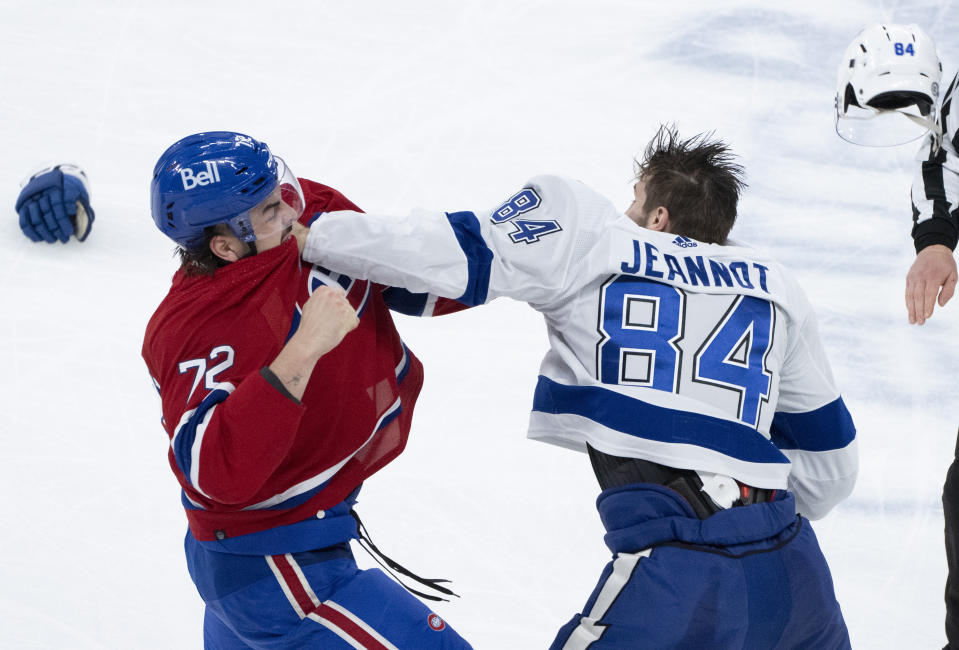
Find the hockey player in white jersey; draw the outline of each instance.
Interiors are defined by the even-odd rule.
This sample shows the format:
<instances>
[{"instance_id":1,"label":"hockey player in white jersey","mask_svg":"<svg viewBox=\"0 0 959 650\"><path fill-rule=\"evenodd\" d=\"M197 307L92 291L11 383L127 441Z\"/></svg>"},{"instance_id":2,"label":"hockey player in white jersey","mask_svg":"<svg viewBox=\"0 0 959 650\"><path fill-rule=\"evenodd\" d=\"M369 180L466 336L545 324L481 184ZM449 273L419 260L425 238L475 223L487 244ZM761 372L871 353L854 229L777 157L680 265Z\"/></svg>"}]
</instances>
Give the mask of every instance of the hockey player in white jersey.
<instances>
[{"instance_id":1,"label":"hockey player in white jersey","mask_svg":"<svg viewBox=\"0 0 959 650\"><path fill-rule=\"evenodd\" d=\"M663 128L649 145L636 173L635 198L625 213L582 183L557 176L536 176L493 210L451 212L416 210L404 216L334 212L318 218L308 233L304 258L350 275L480 305L502 295L527 302L545 316L551 348L542 362L529 425L529 437L589 454L602 490L597 503L613 556L585 605L558 633L552 648L848 648L850 643L826 563L807 518L821 518L852 491L858 466L855 430L833 379L809 303L799 285L783 267L759 251L726 240L735 219L742 172L723 143L702 135L683 141L673 129Z\"/></svg>"}]
</instances>

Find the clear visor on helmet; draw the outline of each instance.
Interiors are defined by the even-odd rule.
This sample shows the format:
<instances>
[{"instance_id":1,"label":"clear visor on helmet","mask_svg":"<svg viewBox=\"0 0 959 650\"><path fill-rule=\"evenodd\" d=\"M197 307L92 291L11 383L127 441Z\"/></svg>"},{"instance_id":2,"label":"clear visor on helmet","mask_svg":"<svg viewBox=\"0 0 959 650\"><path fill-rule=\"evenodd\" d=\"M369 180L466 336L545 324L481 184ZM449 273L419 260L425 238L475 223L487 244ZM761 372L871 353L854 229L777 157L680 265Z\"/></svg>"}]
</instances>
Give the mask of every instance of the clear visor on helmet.
<instances>
[{"instance_id":1,"label":"clear visor on helmet","mask_svg":"<svg viewBox=\"0 0 959 650\"><path fill-rule=\"evenodd\" d=\"M935 128L936 110L934 105L927 115L922 115L918 107L914 105L893 110L878 110L871 107L863 108L850 104L843 113L837 100L835 115L836 132L846 141L859 145L881 147L895 146L916 140Z\"/></svg>"},{"instance_id":2,"label":"clear visor on helmet","mask_svg":"<svg viewBox=\"0 0 959 650\"><path fill-rule=\"evenodd\" d=\"M302 215L305 205L303 193L298 180L280 157L274 156L277 166L277 182L270 193L254 207L227 220L228 225L237 237L248 243L269 238L279 233L284 235L290 231L294 222Z\"/></svg>"}]
</instances>

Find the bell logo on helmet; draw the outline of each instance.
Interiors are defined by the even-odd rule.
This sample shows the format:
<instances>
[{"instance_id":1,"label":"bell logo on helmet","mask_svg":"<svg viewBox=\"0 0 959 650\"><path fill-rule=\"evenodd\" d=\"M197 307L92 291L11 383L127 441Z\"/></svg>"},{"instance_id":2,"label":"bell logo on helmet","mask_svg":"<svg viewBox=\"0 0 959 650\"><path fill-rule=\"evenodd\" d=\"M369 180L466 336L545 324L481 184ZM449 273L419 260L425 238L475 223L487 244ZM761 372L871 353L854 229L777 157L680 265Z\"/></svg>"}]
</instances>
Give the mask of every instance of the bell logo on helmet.
<instances>
[{"instance_id":1,"label":"bell logo on helmet","mask_svg":"<svg viewBox=\"0 0 959 650\"><path fill-rule=\"evenodd\" d=\"M189 168L180 169L180 174L184 190L189 190L197 186L203 186L220 181L220 177L216 162L207 160L204 164L205 170L194 174L193 170Z\"/></svg>"},{"instance_id":2,"label":"bell logo on helmet","mask_svg":"<svg viewBox=\"0 0 959 650\"><path fill-rule=\"evenodd\" d=\"M281 186L280 199L292 207L300 216L304 203L302 191L296 178L279 157L274 157L266 144L243 134L227 131L212 131L190 135L176 142L165 150L154 167L150 191L151 214L157 227L180 246L187 249L202 245L207 227L221 223L226 224L236 236L249 243L255 239L248 212L268 197L277 187Z\"/></svg>"}]
</instances>

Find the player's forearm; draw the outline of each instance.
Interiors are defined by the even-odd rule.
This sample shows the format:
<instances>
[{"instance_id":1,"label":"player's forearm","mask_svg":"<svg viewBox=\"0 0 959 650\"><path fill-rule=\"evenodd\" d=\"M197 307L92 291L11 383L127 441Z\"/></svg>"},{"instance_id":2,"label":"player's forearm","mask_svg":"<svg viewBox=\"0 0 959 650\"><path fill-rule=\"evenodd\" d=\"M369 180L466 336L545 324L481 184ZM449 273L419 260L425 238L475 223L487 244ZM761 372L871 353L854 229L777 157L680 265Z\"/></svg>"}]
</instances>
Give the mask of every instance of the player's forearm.
<instances>
[{"instance_id":1,"label":"player's forearm","mask_svg":"<svg viewBox=\"0 0 959 650\"><path fill-rule=\"evenodd\" d=\"M415 293L427 293L456 300L466 292L470 273L467 259L444 213L415 211L407 216L389 216L347 212L335 212L324 215L312 224L303 253L303 258L352 277L369 280L384 285L404 288Z\"/></svg>"},{"instance_id":2,"label":"player's forearm","mask_svg":"<svg viewBox=\"0 0 959 650\"><path fill-rule=\"evenodd\" d=\"M298 401L302 399L306 386L319 358L320 357L305 353L294 337L284 347L268 368L271 373L287 392L289 396Z\"/></svg>"}]
</instances>

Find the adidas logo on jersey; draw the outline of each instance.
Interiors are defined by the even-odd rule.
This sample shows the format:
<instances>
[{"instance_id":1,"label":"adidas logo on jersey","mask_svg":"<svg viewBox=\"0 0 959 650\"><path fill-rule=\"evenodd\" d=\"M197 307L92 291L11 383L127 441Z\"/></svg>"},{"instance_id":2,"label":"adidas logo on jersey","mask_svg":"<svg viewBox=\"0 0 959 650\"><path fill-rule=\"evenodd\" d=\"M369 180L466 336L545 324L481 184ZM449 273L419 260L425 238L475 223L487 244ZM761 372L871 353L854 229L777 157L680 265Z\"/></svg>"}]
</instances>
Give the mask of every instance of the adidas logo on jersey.
<instances>
[{"instance_id":1,"label":"adidas logo on jersey","mask_svg":"<svg viewBox=\"0 0 959 650\"><path fill-rule=\"evenodd\" d=\"M184 190L189 190L197 186L202 186L221 181L216 162L212 161L204 162L205 170L194 174L193 170L189 168L181 169L180 172Z\"/></svg>"},{"instance_id":2,"label":"adidas logo on jersey","mask_svg":"<svg viewBox=\"0 0 959 650\"><path fill-rule=\"evenodd\" d=\"M697 247L697 242L687 237L682 236L678 236L671 242L675 245L684 248Z\"/></svg>"}]
</instances>

